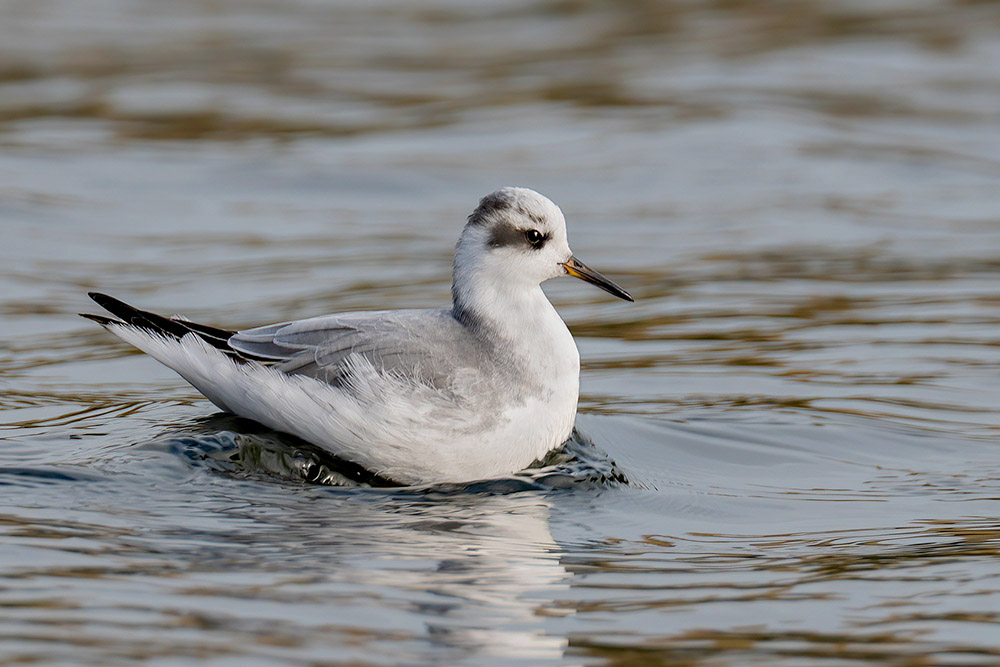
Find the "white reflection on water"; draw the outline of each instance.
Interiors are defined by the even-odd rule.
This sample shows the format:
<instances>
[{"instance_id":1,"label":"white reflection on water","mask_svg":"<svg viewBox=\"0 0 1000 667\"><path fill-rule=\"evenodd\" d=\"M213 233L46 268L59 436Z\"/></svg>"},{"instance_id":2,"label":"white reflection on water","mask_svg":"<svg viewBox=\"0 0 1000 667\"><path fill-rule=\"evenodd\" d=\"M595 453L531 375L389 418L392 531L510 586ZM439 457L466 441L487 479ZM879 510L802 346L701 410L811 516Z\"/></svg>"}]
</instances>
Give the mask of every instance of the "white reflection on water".
<instances>
[{"instance_id":1,"label":"white reflection on water","mask_svg":"<svg viewBox=\"0 0 1000 667\"><path fill-rule=\"evenodd\" d=\"M443 609L453 605L448 600L461 601L453 613L445 612L440 618L428 621L428 631L435 641L451 647L461 647L473 655L542 660L561 657L567 643L566 638L548 635L538 627L539 606L559 597L569 586L567 573L560 562L560 550L550 534L547 501L537 497L485 497L457 514L452 507L438 516L420 514L412 533L400 537L406 544L404 559L395 561L387 571L373 571L367 583L381 586L402 588L439 598ZM405 562L432 560L433 569L404 572ZM436 603L430 603L426 608L432 611ZM439 530L449 531L445 538Z\"/></svg>"}]
</instances>

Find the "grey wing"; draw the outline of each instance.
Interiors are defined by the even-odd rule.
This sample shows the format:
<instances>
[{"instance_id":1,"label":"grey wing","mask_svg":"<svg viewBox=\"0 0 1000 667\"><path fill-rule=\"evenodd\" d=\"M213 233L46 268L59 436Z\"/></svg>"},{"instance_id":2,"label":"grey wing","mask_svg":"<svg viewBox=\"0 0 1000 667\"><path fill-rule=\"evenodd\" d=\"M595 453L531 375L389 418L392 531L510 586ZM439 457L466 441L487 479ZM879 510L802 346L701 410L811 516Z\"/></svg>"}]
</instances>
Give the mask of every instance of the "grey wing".
<instances>
[{"instance_id":1,"label":"grey wing","mask_svg":"<svg viewBox=\"0 0 1000 667\"><path fill-rule=\"evenodd\" d=\"M349 367L344 364L351 355L361 355L368 359L377 369L412 377L432 386L446 387L461 368L477 367L482 351L474 337L446 311L379 311L371 312L337 314L266 326L239 332L229 339L229 346L240 352L269 360L276 368L290 374L309 375L333 384L341 384Z\"/></svg>"}]
</instances>

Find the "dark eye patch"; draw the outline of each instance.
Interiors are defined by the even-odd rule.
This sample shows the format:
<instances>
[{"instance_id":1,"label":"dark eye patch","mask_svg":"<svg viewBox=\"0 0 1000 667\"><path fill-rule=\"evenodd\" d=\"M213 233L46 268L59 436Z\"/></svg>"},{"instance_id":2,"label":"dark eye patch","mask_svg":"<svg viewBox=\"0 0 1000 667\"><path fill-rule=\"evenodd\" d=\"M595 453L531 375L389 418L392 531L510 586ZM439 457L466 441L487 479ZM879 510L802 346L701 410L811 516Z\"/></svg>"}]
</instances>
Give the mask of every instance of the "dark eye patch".
<instances>
[{"instance_id":1,"label":"dark eye patch","mask_svg":"<svg viewBox=\"0 0 1000 667\"><path fill-rule=\"evenodd\" d=\"M544 234L535 229L525 230L520 229L508 224L498 224L493 226L487 242L490 248L495 248L519 245L533 249L540 249L549 238L550 234ZM528 237L533 231L537 236Z\"/></svg>"}]
</instances>

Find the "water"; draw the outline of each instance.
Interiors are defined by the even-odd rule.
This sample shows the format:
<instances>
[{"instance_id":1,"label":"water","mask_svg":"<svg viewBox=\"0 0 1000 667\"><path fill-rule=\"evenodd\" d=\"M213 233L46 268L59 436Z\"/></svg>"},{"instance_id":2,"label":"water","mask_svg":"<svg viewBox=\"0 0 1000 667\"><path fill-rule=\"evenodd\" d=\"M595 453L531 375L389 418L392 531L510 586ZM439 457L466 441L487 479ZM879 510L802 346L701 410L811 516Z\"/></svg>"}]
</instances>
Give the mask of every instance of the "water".
<instances>
[{"instance_id":1,"label":"water","mask_svg":"<svg viewBox=\"0 0 1000 667\"><path fill-rule=\"evenodd\" d=\"M0 660L56 663L405 664L994 664L1000 660L1000 447L1000 218L1000 8L994 3L530 3L91 2L86 9L54 1L0 4L0 421ZM84 292L96 288L156 310L233 328L342 310L441 306L448 299L450 250L477 197L507 183L532 186L562 204L576 255L633 291L638 303L622 303L578 281L556 281L545 288L576 334L583 360L579 442L557 467L461 487L409 489L334 487L306 481L342 481L303 444L222 415L168 371L74 314L92 308Z\"/></svg>"}]
</instances>

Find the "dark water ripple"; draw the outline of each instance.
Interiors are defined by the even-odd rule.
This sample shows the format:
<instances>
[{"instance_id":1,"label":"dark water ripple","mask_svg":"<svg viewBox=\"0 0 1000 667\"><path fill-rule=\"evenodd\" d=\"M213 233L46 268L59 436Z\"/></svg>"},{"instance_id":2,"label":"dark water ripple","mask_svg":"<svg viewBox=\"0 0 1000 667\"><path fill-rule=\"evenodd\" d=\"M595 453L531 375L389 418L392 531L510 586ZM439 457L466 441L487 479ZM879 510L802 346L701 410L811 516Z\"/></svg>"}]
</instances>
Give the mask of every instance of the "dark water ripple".
<instances>
[{"instance_id":1,"label":"dark water ripple","mask_svg":"<svg viewBox=\"0 0 1000 667\"><path fill-rule=\"evenodd\" d=\"M456 484L439 484L404 488L394 482L380 478L347 461L336 458L319 448L295 437L268 430L249 420L219 414L174 432L161 435L143 448L166 451L197 466L240 478L252 477L271 482L295 482L335 487L397 489L392 493L435 496L518 493L528 491L542 492L563 489L605 488L628 483L628 479L611 458L577 430L562 448L551 453L525 470L508 477Z\"/></svg>"}]
</instances>

